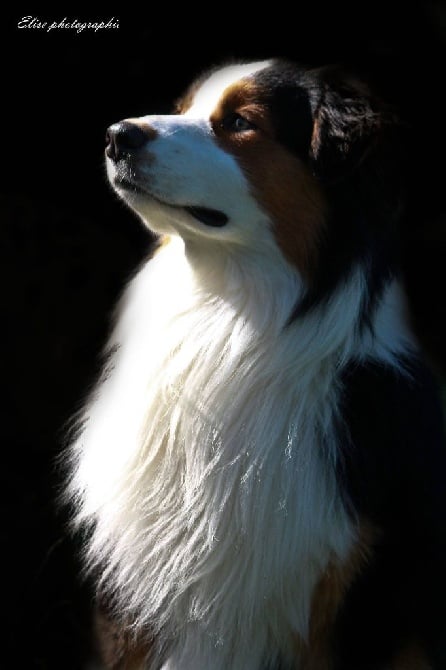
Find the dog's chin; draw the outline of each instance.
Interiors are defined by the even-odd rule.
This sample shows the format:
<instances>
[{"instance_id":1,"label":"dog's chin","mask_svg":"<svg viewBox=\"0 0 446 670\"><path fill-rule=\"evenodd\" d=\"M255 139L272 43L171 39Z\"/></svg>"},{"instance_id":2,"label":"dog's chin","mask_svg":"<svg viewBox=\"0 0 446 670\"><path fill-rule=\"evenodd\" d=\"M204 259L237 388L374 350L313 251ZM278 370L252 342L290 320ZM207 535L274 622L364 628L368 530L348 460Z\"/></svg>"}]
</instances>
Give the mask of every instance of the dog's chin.
<instances>
[{"instance_id":1,"label":"dog's chin","mask_svg":"<svg viewBox=\"0 0 446 670\"><path fill-rule=\"evenodd\" d=\"M197 223L208 229L225 227L230 218L221 210L194 204L178 204L169 201L144 189L135 182L120 178L115 178L112 183L119 196L146 221L150 228L162 228L161 232L173 232L179 224L188 228L192 226L196 227Z\"/></svg>"}]
</instances>

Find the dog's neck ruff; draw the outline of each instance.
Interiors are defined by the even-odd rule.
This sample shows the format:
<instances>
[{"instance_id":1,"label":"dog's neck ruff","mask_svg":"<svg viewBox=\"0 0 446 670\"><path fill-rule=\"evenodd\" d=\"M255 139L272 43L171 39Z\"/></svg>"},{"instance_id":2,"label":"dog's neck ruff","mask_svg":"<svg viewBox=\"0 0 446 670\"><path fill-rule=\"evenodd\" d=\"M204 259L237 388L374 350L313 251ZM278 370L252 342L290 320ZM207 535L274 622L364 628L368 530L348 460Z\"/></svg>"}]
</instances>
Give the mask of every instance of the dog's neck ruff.
<instances>
[{"instance_id":1,"label":"dog's neck ruff","mask_svg":"<svg viewBox=\"0 0 446 670\"><path fill-rule=\"evenodd\" d=\"M118 347L89 407L76 446L72 491L79 504L77 521L94 524L88 551L90 565L105 567L102 587L111 590L134 625L157 631L161 651L168 659L163 668L256 670L274 661L274 653L292 657L294 636L307 637L313 588L329 563L345 561L356 539L355 523L347 514L335 482L336 430L340 370L348 360L371 357L397 366L397 356L407 345L401 330L394 285L390 286L375 316L373 336L356 328L365 286L359 267L322 309L285 326L301 289L299 276L289 265L222 252L217 259L209 254L200 265L179 238L172 238L142 270L128 288L110 347Z\"/></svg>"}]
</instances>

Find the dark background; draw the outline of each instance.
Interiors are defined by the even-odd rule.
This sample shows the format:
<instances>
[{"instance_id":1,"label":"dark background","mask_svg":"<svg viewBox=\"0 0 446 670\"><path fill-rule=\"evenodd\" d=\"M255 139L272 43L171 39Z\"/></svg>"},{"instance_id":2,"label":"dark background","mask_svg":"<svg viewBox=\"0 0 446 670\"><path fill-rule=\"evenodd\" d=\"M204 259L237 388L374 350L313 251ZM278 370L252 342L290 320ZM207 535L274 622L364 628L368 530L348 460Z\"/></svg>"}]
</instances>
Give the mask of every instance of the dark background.
<instances>
[{"instance_id":1,"label":"dark background","mask_svg":"<svg viewBox=\"0 0 446 670\"><path fill-rule=\"evenodd\" d=\"M128 116L164 112L198 72L221 59L283 56L314 65L340 61L366 76L388 100L398 105L413 127L411 158L411 210L403 240L404 266L414 325L437 374L446 375L445 328L443 323L446 253L444 202L445 113L443 99L446 76L446 12L444 2L407 3L404 8L388 3L357 2L353 7L332 2L329 11L323 4L295 5L295 17L277 2L261 6L225 3L188 11L142 12L137 5L115 14L120 29L78 34L71 30L16 29L21 16L32 15L47 21L78 18L84 21L107 20L112 14L62 11L34 13L25 7L8 19L2 18L2 80L0 247L2 328L1 505L2 572L1 593L3 659L11 649L15 659L6 667L81 670L90 652L90 591L81 580L76 544L66 531L66 512L54 503L63 480L56 462L63 443L66 422L78 408L94 374L97 354L106 337L109 313L125 279L147 252L150 240L134 216L119 203L106 183L103 165L104 132L108 124Z\"/></svg>"}]
</instances>

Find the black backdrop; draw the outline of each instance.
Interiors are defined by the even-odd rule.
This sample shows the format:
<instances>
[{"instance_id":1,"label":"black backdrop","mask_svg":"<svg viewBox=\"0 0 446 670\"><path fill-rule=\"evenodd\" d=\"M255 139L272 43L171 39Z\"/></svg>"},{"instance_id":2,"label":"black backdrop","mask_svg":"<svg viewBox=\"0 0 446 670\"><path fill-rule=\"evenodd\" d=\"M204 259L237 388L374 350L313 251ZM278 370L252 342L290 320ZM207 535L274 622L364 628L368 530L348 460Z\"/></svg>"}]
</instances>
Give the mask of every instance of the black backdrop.
<instances>
[{"instance_id":1,"label":"black backdrop","mask_svg":"<svg viewBox=\"0 0 446 670\"><path fill-rule=\"evenodd\" d=\"M66 532L66 513L54 503L62 479L55 460L60 453L65 423L77 408L94 372L97 353L106 338L109 312L126 277L146 253L151 240L133 216L115 199L106 183L103 166L104 131L109 124L124 117L168 111L171 102L200 70L222 59L283 56L314 65L339 61L368 76L389 100L399 105L414 125L412 211L404 243L406 279L415 326L436 371L446 373L445 330L443 322L446 237L443 206L445 140L444 93L446 58L446 12L444 2L407 3L404 9L385 2L358 2L353 9L338 3L294 6L295 17L278 3L262 6L224 3L200 9L141 12L137 5L114 14L120 28L92 30L17 28L18 20L33 13L25 8L2 20L2 94L0 211L2 340L1 499L2 576L0 601L5 623L2 628L5 658L10 647L15 659L8 667L80 670L89 654L89 589L80 579L75 543ZM43 21L107 21L112 14L61 10L32 15Z\"/></svg>"}]
</instances>

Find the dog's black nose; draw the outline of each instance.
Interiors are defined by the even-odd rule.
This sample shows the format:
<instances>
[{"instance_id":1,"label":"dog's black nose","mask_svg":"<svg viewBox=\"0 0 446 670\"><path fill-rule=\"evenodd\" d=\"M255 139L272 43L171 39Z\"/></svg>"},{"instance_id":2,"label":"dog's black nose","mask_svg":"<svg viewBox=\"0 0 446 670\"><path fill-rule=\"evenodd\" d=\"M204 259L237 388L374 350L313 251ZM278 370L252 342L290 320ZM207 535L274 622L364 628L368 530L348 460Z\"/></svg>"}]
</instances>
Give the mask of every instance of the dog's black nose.
<instances>
[{"instance_id":1,"label":"dog's black nose","mask_svg":"<svg viewBox=\"0 0 446 670\"><path fill-rule=\"evenodd\" d=\"M148 141L154 138L156 131L147 124L140 124L129 121L121 121L110 126L106 132L106 155L113 160L116 161L123 157L124 155L142 147Z\"/></svg>"}]
</instances>

